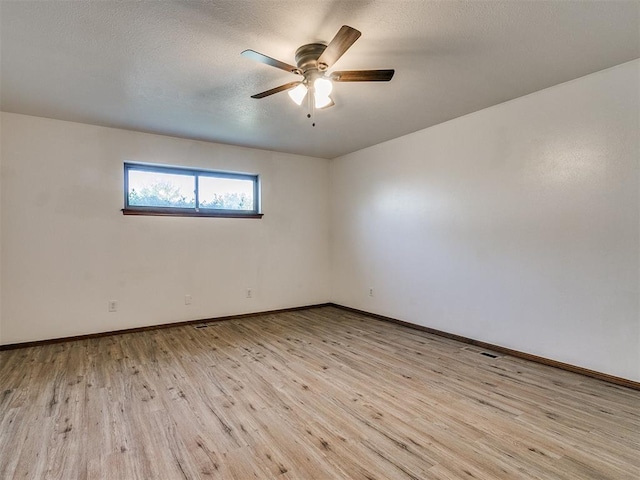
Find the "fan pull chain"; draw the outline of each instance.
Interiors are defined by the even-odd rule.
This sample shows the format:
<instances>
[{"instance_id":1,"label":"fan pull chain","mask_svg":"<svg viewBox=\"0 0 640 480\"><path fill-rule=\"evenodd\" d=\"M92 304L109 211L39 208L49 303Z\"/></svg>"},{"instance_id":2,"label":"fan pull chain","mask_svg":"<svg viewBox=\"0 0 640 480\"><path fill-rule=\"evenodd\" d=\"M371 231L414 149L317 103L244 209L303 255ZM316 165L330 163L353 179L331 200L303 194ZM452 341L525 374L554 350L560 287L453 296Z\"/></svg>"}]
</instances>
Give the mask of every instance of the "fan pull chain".
<instances>
[{"instance_id":1,"label":"fan pull chain","mask_svg":"<svg viewBox=\"0 0 640 480\"><path fill-rule=\"evenodd\" d=\"M308 109L307 118L311 119L312 124L312 128L316 126L315 121L315 103L314 101L315 97L314 90L313 86L312 86L308 88L307 99L308 105Z\"/></svg>"}]
</instances>

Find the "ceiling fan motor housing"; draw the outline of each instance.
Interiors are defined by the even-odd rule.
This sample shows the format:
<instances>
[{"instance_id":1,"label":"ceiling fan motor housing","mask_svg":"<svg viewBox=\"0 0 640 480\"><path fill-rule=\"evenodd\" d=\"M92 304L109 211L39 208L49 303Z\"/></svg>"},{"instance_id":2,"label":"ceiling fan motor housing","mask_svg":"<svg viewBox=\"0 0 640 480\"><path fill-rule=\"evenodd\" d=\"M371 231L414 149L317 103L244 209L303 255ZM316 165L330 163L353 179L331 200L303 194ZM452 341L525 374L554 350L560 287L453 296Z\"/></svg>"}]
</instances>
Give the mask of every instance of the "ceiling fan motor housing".
<instances>
[{"instance_id":1,"label":"ceiling fan motor housing","mask_svg":"<svg viewBox=\"0 0 640 480\"><path fill-rule=\"evenodd\" d=\"M318 70L316 69L324 70L327 66L323 69L319 66L317 60L327 47L327 45L320 43L312 43L301 46L297 49L295 55L296 64L301 71L305 73L309 70Z\"/></svg>"}]
</instances>

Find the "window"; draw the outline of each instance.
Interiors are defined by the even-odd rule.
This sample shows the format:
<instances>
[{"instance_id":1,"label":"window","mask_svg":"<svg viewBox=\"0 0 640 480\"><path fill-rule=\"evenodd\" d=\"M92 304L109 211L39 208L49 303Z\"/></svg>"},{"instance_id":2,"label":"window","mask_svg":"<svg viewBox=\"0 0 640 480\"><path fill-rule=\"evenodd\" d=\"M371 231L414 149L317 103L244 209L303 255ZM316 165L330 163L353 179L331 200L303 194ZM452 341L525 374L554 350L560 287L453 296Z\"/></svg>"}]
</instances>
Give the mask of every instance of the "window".
<instances>
[{"instance_id":1,"label":"window","mask_svg":"<svg viewBox=\"0 0 640 480\"><path fill-rule=\"evenodd\" d=\"M125 196L123 213L130 215L162 215L185 216L229 217L261 218L259 206L259 187L258 176L249 174L201 170L186 168L124 163L124 192Z\"/></svg>"}]
</instances>

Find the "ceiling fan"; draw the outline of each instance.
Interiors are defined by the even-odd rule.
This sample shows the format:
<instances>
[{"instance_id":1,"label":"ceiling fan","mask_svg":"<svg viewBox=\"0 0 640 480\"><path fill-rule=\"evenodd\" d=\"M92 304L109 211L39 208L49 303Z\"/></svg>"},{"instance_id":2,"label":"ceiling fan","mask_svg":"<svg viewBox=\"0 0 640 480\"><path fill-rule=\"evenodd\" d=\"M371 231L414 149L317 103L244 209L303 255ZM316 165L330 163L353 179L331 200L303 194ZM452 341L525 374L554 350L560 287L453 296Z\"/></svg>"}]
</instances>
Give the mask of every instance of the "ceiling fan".
<instances>
[{"instance_id":1,"label":"ceiling fan","mask_svg":"<svg viewBox=\"0 0 640 480\"><path fill-rule=\"evenodd\" d=\"M301 105L306 96L308 100L309 110L307 117L312 118L313 110L325 108L335 105L330 96L333 87L332 82L364 82L371 81L386 82L391 80L395 71L391 69L379 70L352 70L327 72L332 66L356 41L361 36L361 32L344 24L328 45L321 43L312 43L301 46L296 51L295 55L296 67L252 50L245 50L241 54L246 57L300 76L302 80L290 82L252 96L252 98L259 99L281 92L289 90L289 95L296 104Z\"/></svg>"}]
</instances>

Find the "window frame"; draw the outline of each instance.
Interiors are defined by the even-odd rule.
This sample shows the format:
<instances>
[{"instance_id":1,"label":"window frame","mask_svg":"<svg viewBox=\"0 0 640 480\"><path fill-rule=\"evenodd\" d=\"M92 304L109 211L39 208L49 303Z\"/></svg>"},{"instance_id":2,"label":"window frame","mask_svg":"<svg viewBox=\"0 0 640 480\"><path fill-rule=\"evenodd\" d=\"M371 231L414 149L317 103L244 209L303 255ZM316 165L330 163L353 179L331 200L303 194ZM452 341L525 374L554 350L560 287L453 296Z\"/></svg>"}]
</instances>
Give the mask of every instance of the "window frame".
<instances>
[{"instance_id":1,"label":"window frame","mask_svg":"<svg viewBox=\"0 0 640 480\"><path fill-rule=\"evenodd\" d=\"M121 212L126 215L171 216L194 217L252 218L262 218L260 196L260 176L256 174L211 170L193 168L129 162L124 162L124 207ZM131 170L138 171L183 175L193 177L194 183L195 207L165 207L129 205L129 174ZM199 177L206 177L248 180L253 181L253 190L254 208L250 210L204 208L199 206Z\"/></svg>"}]
</instances>

